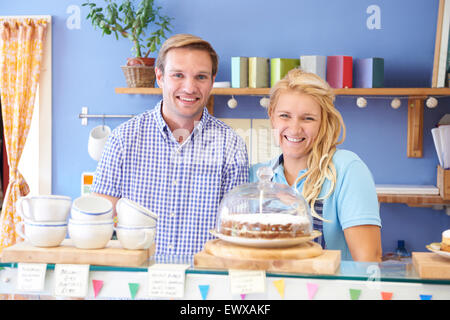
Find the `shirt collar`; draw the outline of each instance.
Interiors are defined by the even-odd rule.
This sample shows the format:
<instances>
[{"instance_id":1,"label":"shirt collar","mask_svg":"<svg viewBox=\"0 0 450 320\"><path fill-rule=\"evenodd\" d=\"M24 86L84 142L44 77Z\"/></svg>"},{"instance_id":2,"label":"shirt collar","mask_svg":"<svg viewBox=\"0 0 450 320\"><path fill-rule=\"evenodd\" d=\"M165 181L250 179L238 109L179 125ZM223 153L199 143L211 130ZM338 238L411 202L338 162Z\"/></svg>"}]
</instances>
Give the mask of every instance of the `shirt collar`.
<instances>
[{"instance_id":1,"label":"shirt collar","mask_svg":"<svg viewBox=\"0 0 450 320\"><path fill-rule=\"evenodd\" d=\"M155 117L156 123L163 136L167 138L168 126L162 116L162 100L160 100L155 107Z\"/></svg>"},{"instance_id":2,"label":"shirt collar","mask_svg":"<svg viewBox=\"0 0 450 320\"><path fill-rule=\"evenodd\" d=\"M276 176L284 175L283 158L283 154L280 155L280 156L274 159L270 162L270 166L274 174L274 178ZM276 179L271 179L274 180L278 180Z\"/></svg>"},{"instance_id":3,"label":"shirt collar","mask_svg":"<svg viewBox=\"0 0 450 320\"><path fill-rule=\"evenodd\" d=\"M272 160L270 164L271 167L274 174L272 181L277 182L282 182L287 184L284 172L284 167L283 163L284 161L283 154L280 155L280 156ZM297 182L297 184L294 188L298 188L303 185L304 180L303 178L301 181ZM298 177L304 174L307 170L308 169L304 169L299 172L297 177Z\"/></svg>"},{"instance_id":4,"label":"shirt collar","mask_svg":"<svg viewBox=\"0 0 450 320\"><path fill-rule=\"evenodd\" d=\"M161 132L165 138L168 138L168 134L170 130L167 124L162 115L162 108L163 100L160 100L156 106L155 107L155 119L158 127ZM196 122L194 128L194 133L199 134L197 133L202 133L208 122L211 118L211 116L208 111L206 107L203 108L203 113L201 118L200 121Z\"/></svg>"}]
</instances>

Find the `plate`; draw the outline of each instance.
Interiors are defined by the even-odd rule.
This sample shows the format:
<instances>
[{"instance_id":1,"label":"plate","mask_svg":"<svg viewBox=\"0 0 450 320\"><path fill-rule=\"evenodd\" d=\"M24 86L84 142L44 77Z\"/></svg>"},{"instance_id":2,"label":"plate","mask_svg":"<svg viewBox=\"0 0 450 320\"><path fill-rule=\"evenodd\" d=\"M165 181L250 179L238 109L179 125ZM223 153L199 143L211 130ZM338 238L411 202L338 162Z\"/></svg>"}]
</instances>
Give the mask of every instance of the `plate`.
<instances>
[{"instance_id":1,"label":"plate","mask_svg":"<svg viewBox=\"0 0 450 320\"><path fill-rule=\"evenodd\" d=\"M426 246L426 248L430 251L448 259L450 259L450 252L448 252L440 250L440 243L432 243Z\"/></svg>"},{"instance_id":2,"label":"plate","mask_svg":"<svg viewBox=\"0 0 450 320\"><path fill-rule=\"evenodd\" d=\"M293 238L277 239L260 239L240 237L230 236L219 233L214 230L210 230L210 233L222 240L232 243L244 246L256 247L261 248L277 248L288 247L312 240L322 235L321 231L313 230L311 236L306 236Z\"/></svg>"}]
</instances>

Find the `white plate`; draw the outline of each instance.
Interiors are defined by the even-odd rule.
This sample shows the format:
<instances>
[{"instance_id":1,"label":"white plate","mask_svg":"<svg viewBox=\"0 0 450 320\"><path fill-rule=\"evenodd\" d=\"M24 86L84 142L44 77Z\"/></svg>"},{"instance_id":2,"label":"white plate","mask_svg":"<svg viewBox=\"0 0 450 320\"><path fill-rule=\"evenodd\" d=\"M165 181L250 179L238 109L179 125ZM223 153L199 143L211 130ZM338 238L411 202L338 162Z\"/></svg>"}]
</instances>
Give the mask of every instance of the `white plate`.
<instances>
[{"instance_id":1,"label":"white plate","mask_svg":"<svg viewBox=\"0 0 450 320\"><path fill-rule=\"evenodd\" d=\"M440 250L440 243L433 243L426 246L426 248L430 251L448 259L450 259L450 252L448 252Z\"/></svg>"},{"instance_id":2,"label":"white plate","mask_svg":"<svg viewBox=\"0 0 450 320\"><path fill-rule=\"evenodd\" d=\"M210 230L210 233L222 240L232 243L244 246L256 247L261 248L275 248L288 247L292 246L308 241L312 240L318 237L323 233L319 232L321 231L313 230L311 236L306 236L294 238L276 239L261 239L240 237L230 236L219 233L214 230Z\"/></svg>"}]
</instances>

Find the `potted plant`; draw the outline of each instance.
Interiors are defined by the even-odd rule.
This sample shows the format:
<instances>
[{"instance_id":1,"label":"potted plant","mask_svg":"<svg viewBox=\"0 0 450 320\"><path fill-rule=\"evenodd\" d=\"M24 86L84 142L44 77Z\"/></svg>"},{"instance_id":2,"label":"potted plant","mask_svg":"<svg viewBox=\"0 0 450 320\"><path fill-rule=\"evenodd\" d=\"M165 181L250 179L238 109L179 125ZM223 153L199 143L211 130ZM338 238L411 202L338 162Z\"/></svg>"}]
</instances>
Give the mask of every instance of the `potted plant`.
<instances>
[{"instance_id":1,"label":"potted plant","mask_svg":"<svg viewBox=\"0 0 450 320\"><path fill-rule=\"evenodd\" d=\"M117 40L121 37L129 39L133 44L132 51L134 56L127 59L127 64L122 69L127 79L128 86L132 87L141 86L139 87L154 86L155 77L154 68L155 58L149 57L149 54L156 51L166 37L165 32L170 30L170 22L173 19L159 13L161 8L154 5L154 0L141 0L137 6L134 0L124 0L118 4L116 0L103 0L107 5L103 8L92 2L83 3L82 6L88 6L90 11L86 18L91 21L94 28L99 27L102 31L102 35L109 35L114 34ZM152 26L153 30L147 38L146 34ZM148 77L152 78L149 83Z\"/></svg>"}]
</instances>

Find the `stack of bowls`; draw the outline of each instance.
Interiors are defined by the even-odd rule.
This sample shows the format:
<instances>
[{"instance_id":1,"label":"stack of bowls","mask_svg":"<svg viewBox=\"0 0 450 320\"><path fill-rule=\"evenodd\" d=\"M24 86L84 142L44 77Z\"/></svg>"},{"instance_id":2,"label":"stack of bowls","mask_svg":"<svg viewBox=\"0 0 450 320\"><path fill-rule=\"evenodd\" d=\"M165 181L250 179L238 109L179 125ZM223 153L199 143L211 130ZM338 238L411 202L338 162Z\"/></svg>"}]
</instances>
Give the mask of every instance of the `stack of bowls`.
<instances>
[{"instance_id":1,"label":"stack of bowls","mask_svg":"<svg viewBox=\"0 0 450 320\"><path fill-rule=\"evenodd\" d=\"M103 248L107 245L113 234L113 204L107 199L102 197L91 195L86 195L78 198L73 201L71 211L71 216L69 220L68 227L69 235L76 247L82 249L99 249Z\"/></svg>"},{"instance_id":2,"label":"stack of bowls","mask_svg":"<svg viewBox=\"0 0 450 320\"><path fill-rule=\"evenodd\" d=\"M132 250L141 249L148 249L154 242L156 234L156 227L158 216L146 208L135 202L129 199L121 198L116 204L116 210L118 222L117 227L115 228L117 237L123 248Z\"/></svg>"},{"instance_id":3,"label":"stack of bowls","mask_svg":"<svg viewBox=\"0 0 450 320\"><path fill-rule=\"evenodd\" d=\"M66 236L67 232L67 220L70 210L72 201L70 197L57 195L38 195L36 196L28 196L19 198L16 204L16 208L19 215L22 219L16 226L16 230L19 235L34 246L41 247L54 247L59 246Z\"/></svg>"}]
</instances>

